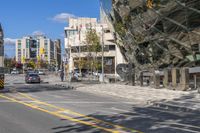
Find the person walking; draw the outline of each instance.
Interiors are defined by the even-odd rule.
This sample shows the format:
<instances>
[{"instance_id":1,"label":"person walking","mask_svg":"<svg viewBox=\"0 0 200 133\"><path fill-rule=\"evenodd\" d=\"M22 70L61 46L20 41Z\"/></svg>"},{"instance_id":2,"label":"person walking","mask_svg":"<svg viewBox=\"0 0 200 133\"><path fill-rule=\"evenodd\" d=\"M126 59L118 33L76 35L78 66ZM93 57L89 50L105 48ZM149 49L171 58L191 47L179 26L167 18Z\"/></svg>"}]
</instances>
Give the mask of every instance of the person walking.
<instances>
[{"instance_id":1,"label":"person walking","mask_svg":"<svg viewBox=\"0 0 200 133\"><path fill-rule=\"evenodd\" d=\"M61 71L60 76L62 83L64 79L64 73L65 72Z\"/></svg>"}]
</instances>

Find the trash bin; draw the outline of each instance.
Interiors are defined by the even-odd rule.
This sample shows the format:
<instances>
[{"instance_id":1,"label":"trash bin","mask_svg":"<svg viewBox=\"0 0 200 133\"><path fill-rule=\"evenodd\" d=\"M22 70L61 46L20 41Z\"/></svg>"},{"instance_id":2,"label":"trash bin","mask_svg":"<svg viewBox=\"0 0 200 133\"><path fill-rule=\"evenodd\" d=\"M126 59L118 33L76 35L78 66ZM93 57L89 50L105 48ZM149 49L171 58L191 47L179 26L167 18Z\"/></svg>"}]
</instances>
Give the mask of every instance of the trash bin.
<instances>
[{"instance_id":1,"label":"trash bin","mask_svg":"<svg viewBox=\"0 0 200 133\"><path fill-rule=\"evenodd\" d=\"M0 89L4 89L4 74L2 73L0 73Z\"/></svg>"}]
</instances>

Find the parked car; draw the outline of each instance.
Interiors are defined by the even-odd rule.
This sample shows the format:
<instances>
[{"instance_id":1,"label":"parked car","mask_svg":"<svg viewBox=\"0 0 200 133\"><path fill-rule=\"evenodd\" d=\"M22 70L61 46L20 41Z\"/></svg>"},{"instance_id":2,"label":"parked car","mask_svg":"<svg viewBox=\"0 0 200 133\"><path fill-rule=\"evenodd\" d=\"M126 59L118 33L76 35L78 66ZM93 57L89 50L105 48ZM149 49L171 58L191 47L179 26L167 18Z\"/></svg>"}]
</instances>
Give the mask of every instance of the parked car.
<instances>
[{"instance_id":1,"label":"parked car","mask_svg":"<svg viewBox=\"0 0 200 133\"><path fill-rule=\"evenodd\" d=\"M35 70L35 72L39 75L45 75L45 72L41 70Z\"/></svg>"},{"instance_id":2,"label":"parked car","mask_svg":"<svg viewBox=\"0 0 200 133\"><path fill-rule=\"evenodd\" d=\"M93 72L94 77L95 76L100 76L102 72L103 71L99 70L95 72Z\"/></svg>"},{"instance_id":3,"label":"parked car","mask_svg":"<svg viewBox=\"0 0 200 133\"><path fill-rule=\"evenodd\" d=\"M85 77L86 76L88 72L87 69L81 69L81 74L79 69L74 69L74 74L78 76L79 77Z\"/></svg>"},{"instance_id":4,"label":"parked car","mask_svg":"<svg viewBox=\"0 0 200 133\"><path fill-rule=\"evenodd\" d=\"M29 73L27 74L26 74L25 78L25 82L28 83L40 83L41 81L40 76L36 73Z\"/></svg>"},{"instance_id":5,"label":"parked car","mask_svg":"<svg viewBox=\"0 0 200 133\"><path fill-rule=\"evenodd\" d=\"M18 70L15 70L11 71L11 74L19 74L19 71Z\"/></svg>"},{"instance_id":6,"label":"parked car","mask_svg":"<svg viewBox=\"0 0 200 133\"><path fill-rule=\"evenodd\" d=\"M35 73L35 71L31 70L27 70L26 73L26 75L29 74Z\"/></svg>"},{"instance_id":7,"label":"parked car","mask_svg":"<svg viewBox=\"0 0 200 133\"><path fill-rule=\"evenodd\" d=\"M81 75L79 71L75 71L74 74L74 75L78 77L82 77L82 73Z\"/></svg>"}]
</instances>

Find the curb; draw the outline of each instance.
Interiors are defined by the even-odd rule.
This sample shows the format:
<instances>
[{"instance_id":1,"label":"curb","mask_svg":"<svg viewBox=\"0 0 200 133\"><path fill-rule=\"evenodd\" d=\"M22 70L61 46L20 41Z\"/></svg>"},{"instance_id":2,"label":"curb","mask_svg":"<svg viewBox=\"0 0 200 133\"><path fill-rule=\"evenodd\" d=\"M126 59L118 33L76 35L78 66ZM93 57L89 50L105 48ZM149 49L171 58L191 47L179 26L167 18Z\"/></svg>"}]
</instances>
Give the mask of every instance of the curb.
<instances>
[{"instance_id":1,"label":"curb","mask_svg":"<svg viewBox=\"0 0 200 133\"><path fill-rule=\"evenodd\" d=\"M196 112L194 113L198 112L199 114L200 110L200 109L196 109L183 106L172 105L167 103L164 103L156 102L151 104L153 105L149 107L152 107L161 108L166 110L173 111L190 112Z\"/></svg>"},{"instance_id":2,"label":"curb","mask_svg":"<svg viewBox=\"0 0 200 133\"><path fill-rule=\"evenodd\" d=\"M73 86L60 84L55 84L53 85L57 86L69 89L75 89Z\"/></svg>"}]
</instances>

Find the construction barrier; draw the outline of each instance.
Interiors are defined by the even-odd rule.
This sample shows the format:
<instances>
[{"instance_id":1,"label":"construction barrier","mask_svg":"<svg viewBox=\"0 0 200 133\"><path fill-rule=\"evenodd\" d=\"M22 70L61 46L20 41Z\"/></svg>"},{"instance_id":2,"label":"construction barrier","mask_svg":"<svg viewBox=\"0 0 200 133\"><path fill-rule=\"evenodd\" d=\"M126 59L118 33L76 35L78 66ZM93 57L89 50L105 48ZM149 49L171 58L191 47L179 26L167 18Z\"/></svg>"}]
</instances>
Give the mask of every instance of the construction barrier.
<instances>
[{"instance_id":1,"label":"construction barrier","mask_svg":"<svg viewBox=\"0 0 200 133\"><path fill-rule=\"evenodd\" d=\"M4 74L0 74L0 89L4 89Z\"/></svg>"}]
</instances>

